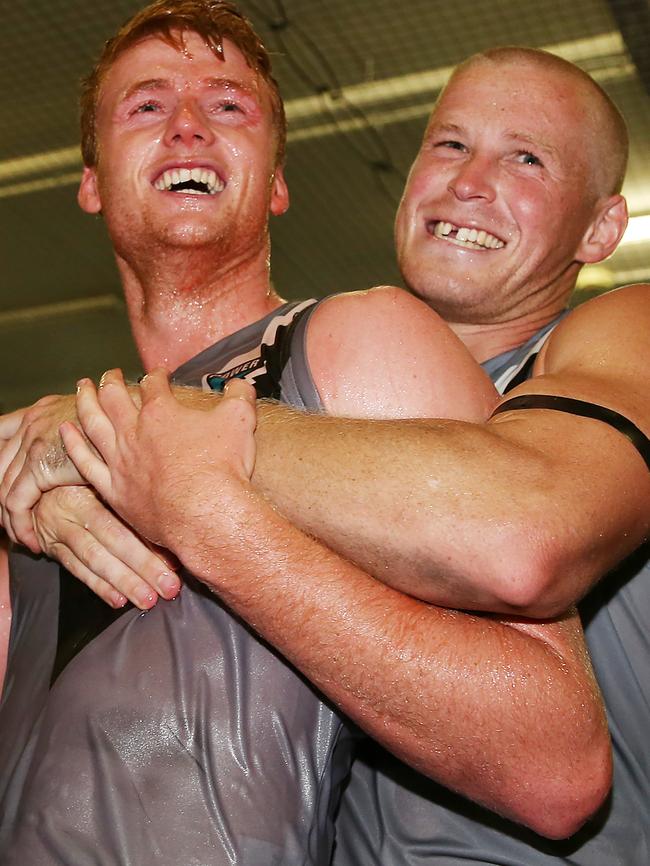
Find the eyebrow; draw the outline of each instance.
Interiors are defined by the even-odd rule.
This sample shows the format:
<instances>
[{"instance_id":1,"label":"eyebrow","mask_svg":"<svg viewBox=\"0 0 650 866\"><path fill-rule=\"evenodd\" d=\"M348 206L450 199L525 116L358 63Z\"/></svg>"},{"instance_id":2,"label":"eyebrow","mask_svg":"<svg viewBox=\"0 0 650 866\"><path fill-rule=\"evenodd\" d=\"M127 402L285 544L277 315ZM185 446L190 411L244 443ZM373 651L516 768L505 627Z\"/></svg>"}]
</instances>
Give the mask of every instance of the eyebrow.
<instances>
[{"instance_id":1,"label":"eyebrow","mask_svg":"<svg viewBox=\"0 0 650 866\"><path fill-rule=\"evenodd\" d=\"M444 133L465 134L464 128L452 123L442 123L432 120L429 125L426 132L427 136L436 133Z\"/></svg>"},{"instance_id":2,"label":"eyebrow","mask_svg":"<svg viewBox=\"0 0 650 866\"><path fill-rule=\"evenodd\" d=\"M513 131L505 132L505 137L509 140L522 145L531 146L548 154L557 157L558 149L549 143L536 137L522 132ZM466 134L466 128L453 123L440 123L433 121L430 125L426 133L427 137L436 134L444 133L455 134L462 136Z\"/></svg>"},{"instance_id":3,"label":"eyebrow","mask_svg":"<svg viewBox=\"0 0 650 866\"><path fill-rule=\"evenodd\" d=\"M127 101L136 95L152 91L165 90L170 90L172 87L170 80L157 78L158 79L149 79L137 82L127 89L122 97L121 101Z\"/></svg>"},{"instance_id":4,"label":"eyebrow","mask_svg":"<svg viewBox=\"0 0 650 866\"><path fill-rule=\"evenodd\" d=\"M558 152L557 148L545 141L527 134L519 132L511 131L506 134L506 137L511 140L526 145L530 145L551 155L556 156Z\"/></svg>"},{"instance_id":5,"label":"eyebrow","mask_svg":"<svg viewBox=\"0 0 650 866\"><path fill-rule=\"evenodd\" d=\"M128 88L123 96L121 101L125 102L138 95L155 91L168 91L174 89L173 83L170 79L162 78L152 78L143 80L135 83ZM257 90L246 84L238 80L216 77L209 77L201 81L201 85L214 89L239 91L252 98L259 101Z\"/></svg>"}]
</instances>

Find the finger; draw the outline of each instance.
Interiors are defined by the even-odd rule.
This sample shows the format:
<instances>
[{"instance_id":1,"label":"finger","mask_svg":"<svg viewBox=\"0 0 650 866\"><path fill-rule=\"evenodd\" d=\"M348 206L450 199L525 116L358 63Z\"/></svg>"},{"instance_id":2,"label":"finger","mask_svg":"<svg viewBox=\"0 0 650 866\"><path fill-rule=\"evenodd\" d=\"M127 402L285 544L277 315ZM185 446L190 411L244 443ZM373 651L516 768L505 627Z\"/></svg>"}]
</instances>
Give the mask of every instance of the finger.
<instances>
[{"instance_id":1,"label":"finger","mask_svg":"<svg viewBox=\"0 0 650 866\"><path fill-rule=\"evenodd\" d=\"M14 437L3 450L3 456L7 458L7 464L3 468L2 478L0 482L0 506L2 518L2 523L13 542L17 542L11 522L11 514L8 508L7 501L14 482L17 476L20 472L24 463L24 455L20 448L20 437Z\"/></svg>"},{"instance_id":2,"label":"finger","mask_svg":"<svg viewBox=\"0 0 650 866\"><path fill-rule=\"evenodd\" d=\"M147 404L157 399L164 400L174 399L172 394L168 371L161 367L155 369L146 375L141 381L140 386L143 407Z\"/></svg>"},{"instance_id":3,"label":"finger","mask_svg":"<svg viewBox=\"0 0 650 866\"><path fill-rule=\"evenodd\" d=\"M89 585L91 573L142 609L150 608L159 594L167 598L174 597L180 589L180 579L169 571L168 564L115 515L100 502L94 492L86 487L67 487L50 492L42 498L34 512L34 523L40 543L46 553L52 556L58 543L61 550L73 555L84 567L83 575L77 575Z\"/></svg>"},{"instance_id":4,"label":"finger","mask_svg":"<svg viewBox=\"0 0 650 866\"><path fill-rule=\"evenodd\" d=\"M16 435L21 426L24 415L28 408L23 408L0 416L0 439L6 440Z\"/></svg>"},{"instance_id":5,"label":"finger","mask_svg":"<svg viewBox=\"0 0 650 866\"><path fill-rule=\"evenodd\" d=\"M88 568L76 555L63 544L57 541L48 551L49 555L61 563L73 576L77 578L113 608L118 609L124 606L128 600L126 596L117 590L108 582Z\"/></svg>"},{"instance_id":6,"label":"finger","mask_svg":"<svg viewBox=\"0 0 650 866\"><path fill-rule=\"evenodd\" d=\"M28 467L24 467L23 471L17 476L7 496L3 510L3 522L8 534L15 543L23 544L33 553L37 554L41 552L41 548L34 530L32 514L32 509L41 497L42 492L35 477Z\"/></svg>"},{"instance_id":7,"label":"finger","mask_svg":"<svg viewBox=\"0 0 650 866\"><path fill-rule=\"evenodd\" d=\"M19 450L21 443L21 436L15 435L1 443L0 452L0 481L4 480L8 467L10 466Z\"/></svg>"},{"instance_id":8,"label":"finger","mask_svg":"<svg viewBox=\"0 0 650 866\"><path fill-rule=\"evenodd\" d=\"M98 594L97 589L104 591L106 586L112 587L113 592L127 599L140 609L147 610L154 606L158 599L158 594L144 581L119 559L114 556L91 535L81 527L75 526L67 545L57 541L52 547L52 554L61 561L60 556L64 555L63 546L68 549L70 560L77 570L73 571L66 563L66 568Z\"/></svg>"},{"instance_id":9,"label":"finger","mask_svg":"<svg viewBox=\"0 0 650 866\"><path fill-rule=\"evenodd\" d=\"M225 389L221 405L212 410L213 416L219 428L227 427L233 442L237 443L233 451L239 474L250 480L254 470L256 454L256 447L254 434L257 423L256 402L255 390L252 386L241 380L231 380Z\"/></svg>"},{"instance_id":10,"label":"finger","mask_svg":"<svg viewBox=\"0 0 650 866\"><path fill-rule=\"evenodd\" d=\"M107 466L103 461L91 448L75 425L70 422L65 422L61 426L59 431L67 454L81 476L105 499L110 502L111 498L112 488L110 472Z\"/></svg>"},{"instance_id":11,"label":"finger","mask_svg":"<svg viewBox=\"0 0 650 866\"><path fill-rule=\"evenodd\" d=\"M256 403L256 392L254 387L243 379L235 378L228 381L225 385L223 391L223 395L224 399L241 399L253 405Z\"/></svg>"},{"instance_id":12,"label":"finger","mask_svg":"<svg viewBox=\"0 0 650 866\"><path fill-rule=\"evenodd\" d=\"M137 422L139 412L139 408L134 401L124 381L122 371L117 368L104 373L97 393L98 401L113 429L113 434L115 438L118 431L123 433L130 427L134 427Z\"/></svg>"},{"instance_id":13,"label":"finger","mask_svg":"<svg viewBox=\"0 0 650 866\"><path fill-rule=\"evenodd\" d=\"M31 511L44 492L58 486L83 483L83 479L79 477L75 466L67 461L60 464L53 463L48 457L48 446L46 442L32 443L30 453L32 461L27 461L25 450L21 448L7 470L0 489L0 500L2 511L2 522L13 541L26 545L33 553L39 553L41 549L34 533Z\"/></svg>"},{"instance_id":14,"label":"finger","mask_svg":"<svg viewBox=\"0 0 650 866\"><path fill-rule=\"evenodd\" d=\"M105 460L109 461L115 450L115 431L103 408L100 404L97 391L92 380L84 378L77 383L77 393L76 402L78 418L84 433L88 439Z\"/></svg>"},{"instance_id":15,"label":"finger","mask_svg":"<svg viewBox=\"0 0 650 866\"><path fill-rule=\"evenodd\" d=\"M83 525L116 561L111 567L111 572L101 575L139 607L144 607L150 598L152 592L168 599L176 596L181 589L181 581L167 562L114 514L106 509L96 499L91 509L85 509Z\"/></svg>"}]
</instances>

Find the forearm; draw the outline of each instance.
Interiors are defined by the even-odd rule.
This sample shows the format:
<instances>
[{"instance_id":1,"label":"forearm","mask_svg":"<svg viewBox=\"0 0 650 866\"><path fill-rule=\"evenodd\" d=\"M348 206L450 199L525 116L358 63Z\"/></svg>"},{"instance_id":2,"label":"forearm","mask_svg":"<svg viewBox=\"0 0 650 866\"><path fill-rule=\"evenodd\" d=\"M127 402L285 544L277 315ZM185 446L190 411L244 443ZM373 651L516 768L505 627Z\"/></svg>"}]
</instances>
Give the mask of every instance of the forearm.
<instances>
[{"instance_id":1,"label":"forearm","mask_svg":"<svg viewBox=\"0 0 650 866\"><path fill-rule=\"evenodd\" d=\"M212 586L225 602L276 647L347 714L402 759L446 785L546 835L564 835L572 832L599 804L609 785L608 735L598 693L580 650L566 652L566 637L576 623L559 623L545 627L547 637L519 626L427 606L387 588L293 528L268 506L261 506L252 494L226 498L227 520L219 516L220 537L229 537L227 548L215 542L212 516L189 511L174 532L178 554L189 568Z\"/></svg>"},{"instance_id":2,"label":"forearm","mask_svg":"<svg viewBox=\"0 0 650 866\"><path fill-rule=\"evenodd\" d=\"M588 589L590 584L640 542L648 516L623 506L612 514L606 479L601 481L591 469L602 436L604 450L619 434L592 421L586 435L594 440L594 452L585 453L584 433L579 419L558 417L536 421L536 447L529 445L529 421L520 416L484 425L453 421L367 422L304 415L268 404L259 414L254 484L294 523L383 580L404 591L443 606L546 617L565 609ZM609 448L612 461L611 474L637 489L648 481L617 465L615 449ZM579 456L565 461L555 456L558 440L567 442L575 440L571 450Z\"/></svg>"}]
</instances>

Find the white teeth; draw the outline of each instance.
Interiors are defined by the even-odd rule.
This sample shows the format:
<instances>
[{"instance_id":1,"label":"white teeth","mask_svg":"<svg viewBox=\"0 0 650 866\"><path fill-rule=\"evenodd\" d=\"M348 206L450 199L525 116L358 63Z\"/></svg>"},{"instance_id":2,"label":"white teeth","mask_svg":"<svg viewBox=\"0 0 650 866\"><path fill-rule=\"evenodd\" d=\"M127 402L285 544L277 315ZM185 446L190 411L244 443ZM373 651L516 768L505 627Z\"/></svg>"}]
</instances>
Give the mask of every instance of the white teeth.
<instances>
[{"instance_id":1,"label":"white teeth","mask_svg":"<svg viewBox=\"0 0 650 866\"><path fill-rule=\"evenodd\" d=\"M173 186L192 181L197 184L203 184L207 190L201 190L188 188L182 191L186 194L204 195L209 194L214 194L223 190L225 185L214 170L203 168L189 168L180 167L164 171L154 183L155 189L163 191L172 191Z\"/></svg>"},{"instance_id":2,"label":"white teeth","mask_svg":"<svg viewBox=\"0 0 650 866\"><path fill-rule=\"evenodd\" d=\"M505 246L504 242L482 229L478 230L474 228L460 226L456 226L448 222L439 221L433 224L433 233L435 237L441 238L445 238L451 242L460 245L476 249L499 249ZM455 236L448 237L454 229L456 233Z\"/></svg>"}]
</instances>

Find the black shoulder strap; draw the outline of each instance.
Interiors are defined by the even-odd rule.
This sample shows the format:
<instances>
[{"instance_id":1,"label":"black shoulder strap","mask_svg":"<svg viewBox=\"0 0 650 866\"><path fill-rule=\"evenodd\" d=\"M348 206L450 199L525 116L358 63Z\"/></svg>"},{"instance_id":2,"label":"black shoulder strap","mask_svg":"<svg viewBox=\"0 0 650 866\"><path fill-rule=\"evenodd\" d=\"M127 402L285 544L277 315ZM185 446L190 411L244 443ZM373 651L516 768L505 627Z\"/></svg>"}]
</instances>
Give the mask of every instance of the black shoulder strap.
<instances>
[{"instance_id":1,"label":"black shoulder strap","mask_svg":"<svg viewBox=\"0 0 650 866\"><path fill-rule=\"evenodd\" d=\"M524 409L549 409L594 419L608 424L627 437L640 454L646 465L650 470L650 439L630 420L614 410L589 402L560 396L537 394L529 394L514 397L502 404L494 411L493 416L505 411Z\"/></svg>"}]
</instances>

